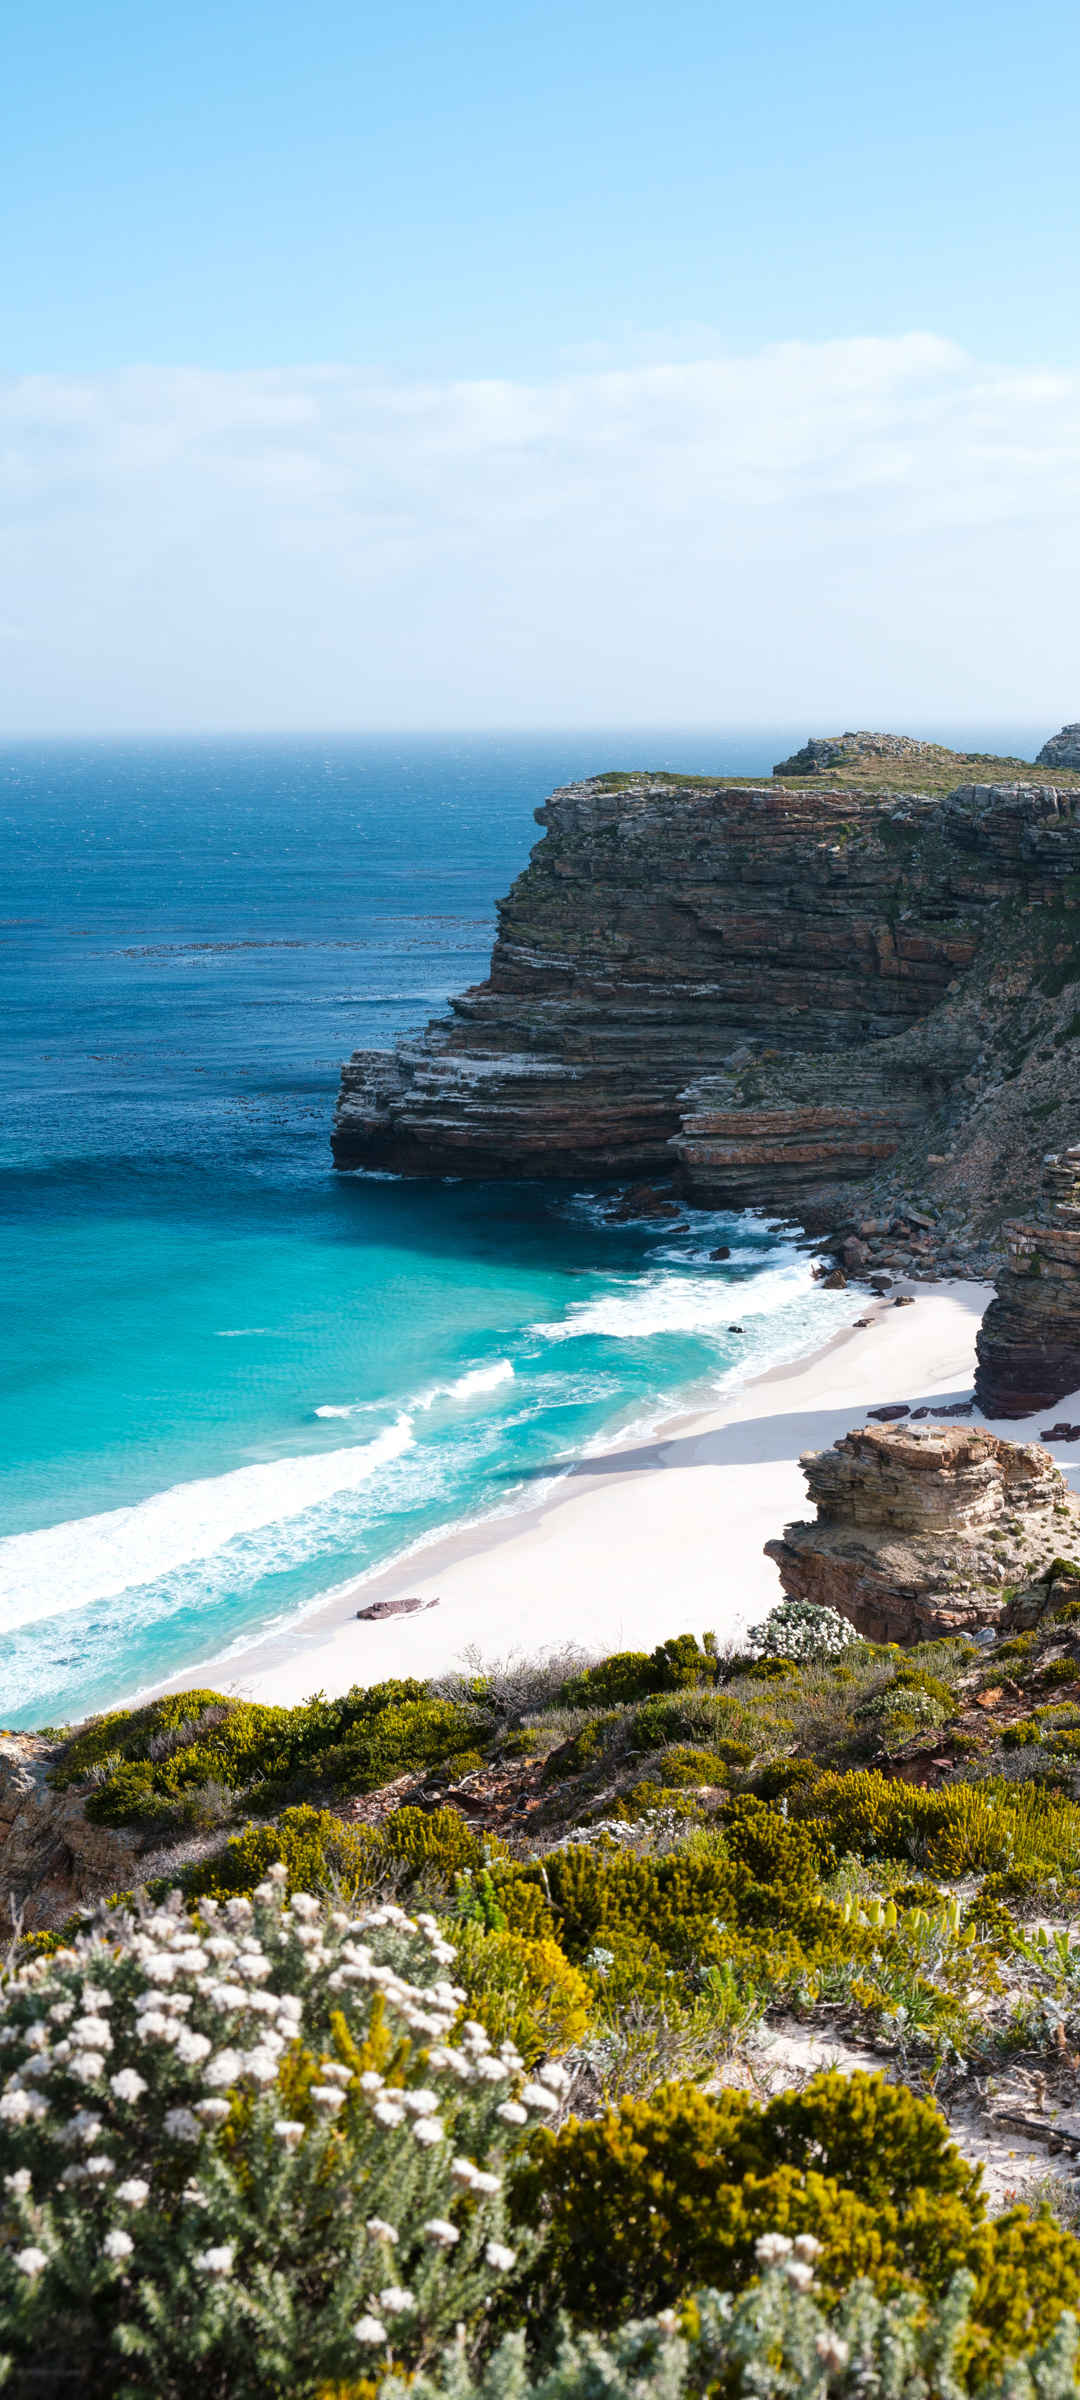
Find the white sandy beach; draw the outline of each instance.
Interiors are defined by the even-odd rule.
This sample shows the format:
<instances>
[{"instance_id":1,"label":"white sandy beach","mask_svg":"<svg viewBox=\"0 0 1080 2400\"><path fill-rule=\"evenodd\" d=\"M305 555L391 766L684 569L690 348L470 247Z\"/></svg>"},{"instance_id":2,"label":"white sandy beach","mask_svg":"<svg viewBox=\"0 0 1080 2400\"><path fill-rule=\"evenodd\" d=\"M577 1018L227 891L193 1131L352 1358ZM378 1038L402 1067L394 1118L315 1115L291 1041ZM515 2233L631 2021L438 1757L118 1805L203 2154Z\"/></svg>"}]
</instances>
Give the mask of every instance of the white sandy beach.
<instances>
[{"instance_id":1,"label":"white sandy beach","mask_svg":"<svg viewBox=\"0 0 1080 2400\"><path fill-rule=\"evenodd\" d=\"M670 1634L714 1628L722 1640L759 1617L781 1596L776 1569L763 1555L764 1543L805 1512L805 1488L798 1462L802 1452L827 1446L880 1403L946 1401L970 1395L977 1326L991 1293L982 1283L898 1286L916 1294L911 1308L852 1294L852 1323L812 1356L767 1372L701 1413L674 1421L644 1443L624 1442L583 1458L533 1505L435 1539L407 1558L342 1587L304 1617L244 1651L204 1662L162 1689L198 1682L261 1700L292 1705L320 1689L331 1695L393 1675L431 1675L457 1665L468 1647L491 1656L575 1641L594 1651L650 1646ZM358 1623L356 1607L407 1596L439 1603L422 1614ZM1014 1438L1030 1438L1033 1427L1002 1426Z\"/></svg>"}]
</instances>

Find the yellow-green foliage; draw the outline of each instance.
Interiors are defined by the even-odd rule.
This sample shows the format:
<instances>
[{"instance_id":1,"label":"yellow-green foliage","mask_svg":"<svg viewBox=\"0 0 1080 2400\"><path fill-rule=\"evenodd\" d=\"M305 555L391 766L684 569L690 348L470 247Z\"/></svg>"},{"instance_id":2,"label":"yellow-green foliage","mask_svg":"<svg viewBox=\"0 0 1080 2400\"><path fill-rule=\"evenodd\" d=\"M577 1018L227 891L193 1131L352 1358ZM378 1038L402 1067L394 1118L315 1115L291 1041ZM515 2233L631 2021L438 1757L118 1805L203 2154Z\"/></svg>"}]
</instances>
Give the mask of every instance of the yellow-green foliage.
<instances>
[{"instance_id":1,"label":"yellow-green foliage","mask_svg":"<svg viewBox=\"0 0 1080 2400\"><path fill-rule=\"evenodd\" d=\"M622 1723L621 1717L616 1713L602 1713L592 1719L574 1735L558 1746L546 1760L543 1772L545 1782L556 1782L584 1772L602 1759L610 1736Z\"/></svg>"},{"instance_id":2,"label":"yellow-green foliage","mask_svg":"<svg viewBox=\"0 0 1080 2400\"><path fill-rule=\"evenodd\" d=\"M660 1857L644 1858L573 1845L497 1881L501 1901L510 1881L538 1886L550 1908L557 1938L570 1957L578 1961L613 1936L646 1941L667 1959L682 1965L725 1956L731 1932L786 1932L816 1944L840 1925L839 1912L819 1895L820 1842L812 1828L793 1825L758 1800L744 1799L730 1803L722 1835L704 1835Z\"/></svg>"},{"instance_id":3,"label":"yellow-green foliage","mask_svg":"<svg viewBox=\"0 0 1080 2400\"><path fill-rule=\"evenodd\" d=\"M506 1847L496 1836L476 1834L456 1809L442 1806L427 1812L407 1805L391 1812L378 1829L367 1834L373 1859L391 1861L405 1871L405 1880L451 1891L458 1875L479 1869L493 1856L506 1855Z\"/></svg>"},{"instance_id":4,"label":"yellow-green foliage","mask_svg":"<svg viewBox=\"0 0 1080 2400\"><path fill-rule=\"evenodd\" d=\"M629 2100L588 2122L573 2120L557 2135L541 2131L515 2181L514 2206L521 2218L548 2230L548 2287L576 2321L605 2327L670 2303L705 2282L729 2291L758 2273L754 2243L765 2232L813 2233L823 2246L817 2277L822 2288L836 2288L865 2273L884 2291L911 2277L931 2293L941 2291L959 2266L969 2266L979 2281L973 2310L987 2353L1047 2329L1080 2290L1080 2242L1050 2222L1017 2210L993 2224L987 2221L977 2175L961 2158L936 2107L878 2077L825 2075L763 2108L730 2091L710 2096L684 2084L663 2087L646 2100Z\"/></svg>"},{"instance_id":5,"label":"yellow-green foliage","mask_svg":"<svg viewBox=\"0 0 1080 2400\"><path fill-rule=\"evenodd\" d=\"M706 1636L702 1647L693 1635L685 1634L657 1645L651 1654L636 1652L616 1653L568 1680L558 1696L562 1706L608 1707L631 1704L650 1695L680 1690L711 1683L716 1677L717 1663L714 1637Z\"/></svg>"},{"instance_id":6,"label":"yellow-green foliage","mask_svg":"<svg viewBox=\"0 0 1080 2400\"><path fill-rule=\"evenodd\" d=\"M54 1779L61 1786L79 1778L92 1768L114 1758L136 1759L149 1757L150 1743L193 1727L211 1711L227 1715L242 1705L222 1694L208 1689L193 1689L158 1700L138 1709L113 1711L90 1720L65 1746L62 1764ZM261 1716L276 1712L260 1711Z\"/></svg>"},{"instance_id":7,"label":"yellow-green foliage","mask_svg":"<svg viewBox=\"0 0 1080 2400\"><path fill-rule=\"evenodd\" d=\"M1034 1886L1053 1876L1075 1876L1080 1869L1080 1807L1040 1786L984 1782L977 1785L956 1783L931 1792L869 1771L842 1775L828 1771L792 1793L791 1811L822 1826L838 1851L851 1851L864 1858L913 1858L944 1876L1006 1869Z\"/></svg>"},{"instance_id":8,"label":"yellow-green foliage","mask_svg":"<svg viewBox=\"0 0 1080 2400\"><path fill-rule=\"evenodd\" d=\"M455 1810L445 1807L426 1812L410 1806L395 1810L379 1828L346 1825L334 1812L299 1803L265 1825L251 1825L229 1840L223 1852L185 1873L185 1888L191 1895L246 1893L264 1878L270 1865L279 1861L287 1868L288 1889L313 1892L338 1883L349 1893L388 1884L395 1888L420 1886L436 1896L449 1895L459 1875L482 1868L489 1857L505 1854L505 1846L494 1836L478 1837Z\"/></svg>"},{"instance_id":9,"label":"yellow-green foliage","mask_svg":"<svg viewBox=\"0 0 1080 2400\"><path fill-rule=\"evenodd\" d=\"M371 1841L365 1831L348 1828L334 1813L303 1804L284 1811L272 1825L252 1826L228 1841L224 1851L189 1872L185 1880L189 1895L222 1897L250 1891L263 1880L271 1864L285 1864L288 1890L313 1893L336 1882L352 1894L376 1882Z\"/></svg>"},{"instance_id":10,"label":"yellow-green foliage","mask_svg":"<svg viewBox=\"0 0 1080 2400\"><path fill-rule=\"evenodd\" d=\"M1080 1676L1080 1663L1068 1657L1049 1661L1039 1669L1038 1682L1044 1686L1060 1685L1075 1682Z\"/></svg>"},{"instance_id":11,"label":"yellow-green foliage","mask_svg":"<svg viewBox=\"0 0 1080 2400\"><path fill-rule=\"evenodd\" d=\"M490 1718L481 1707L442 1699L415 1679L399 1679L364 1689L356 1687L337 1701L316 1698L291 1711L228 1701L211 1692L186 1693L93 1723L67 1746L56 1779L70 1783L94 1768L112 1771L87 1797L87 1815L103 1823L150 1823L183 1806L184 1795L212 1783L245 1793L261 1812L320 1788L342 1795L375 1789L403 1772L450 1764L462 1769L478 1759L477 1743L491 1734Z\"/></svg>"},{"instance_id":12,"label":"yellow-green foliage","mask_svg":"<svg viewBox=\"0 0 1080 2400\"><path fill-rule=\"evenodd\" d=\"M714 1749L700 1749L685 1745L675 1746L664 1754L658 1764L658 1777L666 1789L725 1784L730 1764L746 1763L751 1755L748 1745L728 1742ZM734 1761L727 1755L733 1751L738 1754Z\"/></svg>"},{"instance_id":13,"label":"yellow-green foliage","mask_svg":"<svg viewBox=\"0 0 1080 2400\"><path fill-rule=\"evenodd\" d=\"M553 1939L529 1939L511 1931L487 1930L474 1919L456 1922L450 1930L457 1952L453 1974L469 1995L465 2014L482 2023L494 2042L512 2041L529 2065L547 2055L560 2054L585 2035L591 2016L591 1991L583 1975L573 1966Z\"/></svg>"}]
</instances>

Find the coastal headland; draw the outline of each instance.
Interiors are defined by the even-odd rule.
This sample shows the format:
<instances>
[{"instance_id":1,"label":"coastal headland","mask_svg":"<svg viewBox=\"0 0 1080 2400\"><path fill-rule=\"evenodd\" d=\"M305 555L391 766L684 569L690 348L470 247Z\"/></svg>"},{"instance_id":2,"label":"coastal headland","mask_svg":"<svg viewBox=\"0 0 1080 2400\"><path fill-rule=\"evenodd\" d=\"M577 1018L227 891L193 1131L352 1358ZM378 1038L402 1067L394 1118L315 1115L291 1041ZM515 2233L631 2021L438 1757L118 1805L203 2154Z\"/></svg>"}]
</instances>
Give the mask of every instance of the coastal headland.
<instances>
[{"instance_id":1,"label":"coastal headland","mask_svg":"<svg viewBox=\"0 0 1080 2400\"><path fill-rule=\"evenodd\" d=\"M687 1417L553 1464L534 1500L453 1532L327 1596L301 1620L207 1666L219 1684L280 1703L396 1674L437 1674L472 1653L576 1640L595 1648L653 1640L661 1620L732 1637L776 1599L776 1569L764 1546L800 1508L800 1454L827 1447L876 1406L968 1408L976 1385L976 1339L996 1273L1005 1277L979 1345L978 1415L1017 1433L1080 1382L1080 1238L1075 1231L1076 982L1080 976L1080 771L1065 736L1049 741L1036 764L957 753L904 736L862 733L810 741L764 780L614 772L556 792L536 814L545 834L502 906L488 979L394 1052L358 1052L344 1067L334 1130L335 1163L418 1174L660 1176L684 1204L782 1210L819 1239L836 1281L852 1278L852 1323L816 1356L772 1371ZM1015 1224L1041 1206L1047 1237Z\"/></svg>"}]
</instances>

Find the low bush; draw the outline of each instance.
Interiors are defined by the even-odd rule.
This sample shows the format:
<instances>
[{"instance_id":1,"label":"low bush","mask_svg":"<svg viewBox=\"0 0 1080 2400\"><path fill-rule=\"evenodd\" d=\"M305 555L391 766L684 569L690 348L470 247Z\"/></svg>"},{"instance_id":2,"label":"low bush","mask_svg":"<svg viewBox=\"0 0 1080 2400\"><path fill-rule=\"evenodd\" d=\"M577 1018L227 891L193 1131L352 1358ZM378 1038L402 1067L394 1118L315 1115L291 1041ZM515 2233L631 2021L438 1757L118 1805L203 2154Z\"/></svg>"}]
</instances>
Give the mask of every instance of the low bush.
<instances>
[{"instance_id":1,"label":"low bush","mask_svg":"<svg viewBox=\"0 0 1080 2400\"><path fill-rule=\"evenodd\" d=\"M1019 1878L1018 1889L1035 1888L1052 1878L1075 1878L1080 1871L1080 1808L1061 1795L1038 1786L1000 1782L958 1783L927 1791L869 1770L842 1775L826 1770L808 1787L791 1792L791 1815L820 1825L839 1851L851 1851L863 1858L913 1859L944 1876L1008 1870Z\"/></svg>"},{"instance_id":2,"label":"low bush","mask_svg":"<svg viewBox=\"0 0 1080 2400\"><path fill-rule=\"evenodd\" d=\"M727 1741L711 1749L700 1749L687 1745L677 1745L665 1752L658 1762L657 1774L664 1788L669 1790L726 1784L729 1766L747 1763L753 1754L748 1745Z\"/></svg>"},{"instance_id":3,"label":"low bush","mask_svg":"<svg viewBox=\"0 0 1080 2400\"><path fill-rule=\"evenodd\" d=\"M7 1978L0 1999L6 2079L0 2099L0 2365L15 2392L58 2391L97 2400L312 2400L321 2386L425 2355L459 2323L481 2324L495 2287L515 2263L504 2233L503 2156L519 2125L556 2108L562 2073L554 2066L515 2098L521 2065L511 2048L496 2056L479 2025L450 2039L467 1994L446 1977L455 1955L433 1924L386 1905L351 1917L298 1892L286 1906L281 1867L253 1894L188 1915L179 1905L108 1921L100 1932Z\"/></svg>"},{"instance_id":4,"label":"low bush","mask_svg":"<svg viewBox=\"0 0 1080 2400\"><path fill-rule=\"evenodd\" d=\"M786 1599L774 1607L763 1621L751 1628L745 1638L747 1651L761 1658L776 1658L796 1662L824 1661L837 1657L860 1640L848 1620L831 1608L807 1601Z\"/></svg>"},{"instance_id":5,"label":"low bush","mask_svg":"<svg viewBox=\"0 0 1080 2400\"><path fill-rule=\"evenodd\" d=\"M222 1899L252 1891L273 1867L280 1866L287 1893L337 1887L352 1896L376 1882L370 1838L345 1826L335 1813L305 1804L284 1811L272 1825L252 1826L228 1841L223 1851L189 1870L184 1880L189 1897L209 1895Z\"/></svg>"},{"instance_id":6,"label":"low bush","mask_svg":"<svg viewBox=\"0 0 1080 2400\"><path fill-rule=\"evenodd\" d=\"M541 2305L554 2287L575 2323L612 2327L643 2306L652 2310L678 2301L704 2280L726 2291L742 2288L758 2269L757 2244L768 2235L814 2241L822 2286L833 2292L863 2274L882 2292L897 2291L908 2279L939 2295L961 2267L971 2270L984 2357L1045 2334L1080 2293L1080 2242L1050 2221L1017 2208L992 2223L986 2217L977 2175L962 2161L935 2106L876 2077L827 2075L763 2108L730 2091L713 2096L676 2084L589 2121L572 2120L557 2134L540 2131L512 2180L512 2206L521 2223L543 2224L548 2244L534 2282Z\"/></svg>"},{"instance_id":7,"label":"low bush","mask_svg":"<svg viewBox=\"0 0 1080 2400\"><path fill-rule=\"evenodd\" d=\"M475 1920L466 1920L455 1926L456 1972L466 1992L468 2014L483 2026L495 2044L511 2041L528 2066L549 2055L558 2056L586 2035L593 2001L587 1981L551 1938L530 1938L508 1930L488 1930Z\"/></svg>"},{"instance_id":8,"label":"low bush","mask_svg":"<svg viewBox=\"0 0 1080 2400\"><path fill-rule=\"evenodd\" d=\"M176 1815L185 1792L214 1783L225 1784L264 1813L325 1789L342 1796L373 1790L404 1772L448 1766L460 1771L481 1760L478 1747L492 1732L492 1720L484 1705L437 1698L422 1682L404 1679L352 1691L332 1703L319 1697L295 1709L266 1708L204 1692L188 1693L95 1721L67 1744L54 1779L67 1785L93 1772L99 1778L85 1805L94 1821L150 1827Z\"/></svg>"},{"instance_id":9,"label":"low bush","mask_svg":"<svg viewBox=\"0 0 1080 2400\"><path fill-rule=\"evenodd\" d=\"M649 1654L638 1652L617 1653L567 1680L559 1694L561 1704L568 1707L625 1706L650 1696L710 1684L716 1679L718 1663L714 1636L706 1635L701 1645L690 1633L662 1642Z\"/></svg>"},{"instance_id":10,"label":"low bush","mask_svg":"<svg viewBox=\"0 0 1080 2400\"><path fill-rule=\"evenodd\" d=\"M604 2400L695 2400L705 2393L748 2400L865 2400L870 2393L888 2400L951 2400L976 2388L982 2400L1074 2400L1080 2351L1080 2329L1072 2313L1063 2313L1048 2337L1027 2333L1001 2363L979 2354L982 2329L972 2318L976 2278L964 2270L953 2276L938 2306L930 2312L913 2292L882 2300L866 2280L855 2281L832 2303L815 2284L816 2245L771 2233L758 2242L760 2279L735 2299L711 2289L694 2293L681 2309L631 2321L608 2338L563 2332L553 2362L530 2375L523 2334L508 2335L487 2362L470 2368L459 2345L407 2380L395 2374L380 2386L378 2400ZM349 2400L363 2400L359 2387L351 2387Z\"/></svg>"},{"instance_id":11,"label":"low bush","mask_svg":"<svg viewBox=\"0 0 1080 2400\"><path fill-rule=\"evenodd\" d=\"M1080 1662L1069 1657L1047 1661L1038 1671L1038 1681L1041 1686L1047 1687L1074 1683L1080 1676Z\"/></svg>"}]
</instances>

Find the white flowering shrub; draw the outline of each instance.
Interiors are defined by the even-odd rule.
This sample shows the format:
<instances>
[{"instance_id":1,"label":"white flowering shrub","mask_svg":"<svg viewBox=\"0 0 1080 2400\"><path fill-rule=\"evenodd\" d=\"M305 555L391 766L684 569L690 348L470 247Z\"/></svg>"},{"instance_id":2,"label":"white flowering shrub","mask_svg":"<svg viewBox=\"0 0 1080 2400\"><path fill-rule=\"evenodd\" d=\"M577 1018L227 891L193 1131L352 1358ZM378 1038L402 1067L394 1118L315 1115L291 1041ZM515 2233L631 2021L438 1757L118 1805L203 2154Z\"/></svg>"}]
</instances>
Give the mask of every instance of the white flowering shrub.
<instances>
[{"instance_id":1,"label":"white flowering shrub","mask_svg":"<svg viewBox=\"0 0 1080 2400\"><path fill-rule=\"evenodd\" d=\"M943 2300L930 2313L915 2292L881 2301L868 2281L855 2282L834 2306L823 2307L813 2289L813 2238L773 2235L758 2243L761 2280L737 2299L712 2291L698 2293L688 2307L629 2324L607 2339L588 2333L564 2337L552 2366L530 2375L524 2335L507 2336L480 2370L474 2370L461 2342L446 2351L437 2368L416 2374L408 2385L393 2372L380 2384L378 2400L430 2400L647 2400L699 2400L702 2392L723 2392L732 2400L962 2400L974 2388L980 2400L1076 2400L1080 2328L1068 2312L1041 2346L988 2372L969 2314L974 2277L958 2273ZM980 2361L969 2381L971 2356Z\"/></svg>"},{"instance_id":2,"label":"white flowering shrub","mask_svg":"<svg viewBox=\"0 0 1080 2400\"><path fill-rule=\"evenodd\" d=\"M379 1905L354 1916L299 1893L286 1903L281 1868L251 1896L186 1911L178 1895L151 1914L115 1914L71 1948L13 1971L0 1989L0 2377L14 2390L144 2400L302 2400L326 2385L425 2357L457 2326L477 2327L516 2260L503 2222L502 2157L529 2124L557 2110L566 2077L556 2065L524 2083L520 2056L471 2023L453 2040L465 1994L447 1976L455 1955L433 1918Z\"/></svg>"},{"instance_id":3,"label":"white flowering shrub","mask_svg":"<svg viewBox=\"0 0 1080 2400\"><path fill-rule=\"evenodd\" d=\"M745 1647L756 1656L783 1658L799 1663L814 1663L834 1658L860 1638L848 1621L834 1609L808 1601L785 1599L771 1610L762 1622L749 1629L745 1637Z\"/></svg>"}]
</instances>

